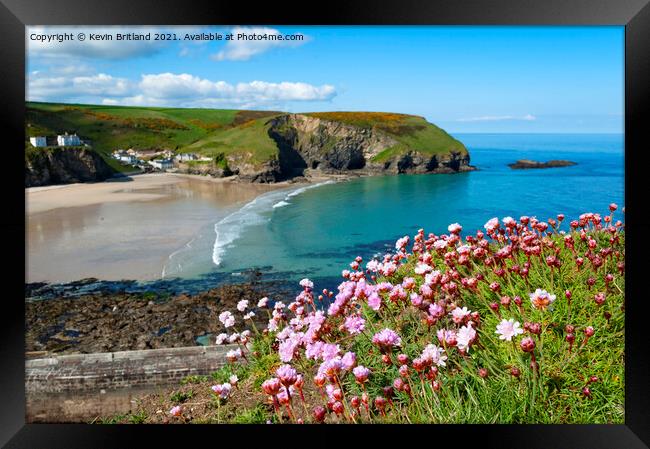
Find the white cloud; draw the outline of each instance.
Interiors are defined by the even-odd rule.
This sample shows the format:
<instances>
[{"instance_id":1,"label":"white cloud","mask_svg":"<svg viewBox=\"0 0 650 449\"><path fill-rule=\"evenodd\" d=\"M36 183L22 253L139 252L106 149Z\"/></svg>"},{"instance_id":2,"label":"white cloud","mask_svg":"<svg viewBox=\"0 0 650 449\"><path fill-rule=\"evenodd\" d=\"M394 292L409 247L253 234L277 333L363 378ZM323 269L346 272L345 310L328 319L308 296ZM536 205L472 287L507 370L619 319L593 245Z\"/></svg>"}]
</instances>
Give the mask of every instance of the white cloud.
<instances>
[{"instance_id":1,"label":"white cloud","mask_svg":"<svg viewBox=\"0 0 650 449\"><path fill-rule=\"evenodd\" d=\"M157 103L163 102L173 104L191 104L195 105L227 103L232 104L257 104L292 101L329 101L336 95L336 89L330 85L315 86L310 84L299 82L287 82L275 83L260 81L232 84L222 81L212 81L187 74L160 73L162 74L143 74L139 87L142 97L138 100L150 99Z\"/></svg>"},{"instance_id":2,"label":"white cloud","mask_svg":"<svg viewBox=\"0 0 650 449\"><path fill-rule=\"evenodd\" d=\"M211 55L211 59L218 61L228 60L239 61L247 60L254 56L268 51L274 48L289 47L287 48L297 47L309 41L311 38L301 33L291 33L301 35L303 40L279 40L261 39L257 40L247 39L240 35L253 36L261 36L265 35L274 37L279 36L285 36L279 30L267 27L234 27L230 32L234 35L235 39L227 42L223 50Z\"/></svg>"},{"instance_id":3,"label":"white cloud","mask_svg":"<svg viewBox=\"0 0 650 449\"><path fill-rule=\"evenodd\" d=\"M311 101L329 101L337 95L335 87L327 84L318 86L302 82L281 82L277 83L262 81L243 82L232 84L222 81L214 81L187 74L160 73L156 74L143 74L138 82L103 74L73 76L69 77L39 73L28 76L28 99L35 101L51 101L78 102L82 99L88 99L107 104L224 108L229 107L258 109L263 108L285 109L284 103L292 101L306 102Z\"/></svg>"},{"instance_id":4,"label":"white cloud","mask_svg":"<svg viewBox=\"0 0 650 449\"><path fill-rule=\"evenodd\" d=\"M510 115L498 116L484 116L468 118L462 118L456 120L459 122L473 122L496 121L513 121L511 120L520 121L532 121L537 120L535 116L531 114L527 114L523 116L514 116Z\"/></svg>"},{"instance_id":5,"label":"white cloud","mask_svg":"<svg viewBox=\"0 0 650 449\"><path fill-rule=\"evenodd\" d=\"M87 97L103 96L116 97L128 95L132 92L133 87L131 82L123 78L118 78L102 73L93 75L79 76L59 76L49 77L40 72L38 74L29 76L27 89L28 99L36 101L45 101L53 99L59 100L65 98L77 99Z\"/></svg>"}]
</instances>

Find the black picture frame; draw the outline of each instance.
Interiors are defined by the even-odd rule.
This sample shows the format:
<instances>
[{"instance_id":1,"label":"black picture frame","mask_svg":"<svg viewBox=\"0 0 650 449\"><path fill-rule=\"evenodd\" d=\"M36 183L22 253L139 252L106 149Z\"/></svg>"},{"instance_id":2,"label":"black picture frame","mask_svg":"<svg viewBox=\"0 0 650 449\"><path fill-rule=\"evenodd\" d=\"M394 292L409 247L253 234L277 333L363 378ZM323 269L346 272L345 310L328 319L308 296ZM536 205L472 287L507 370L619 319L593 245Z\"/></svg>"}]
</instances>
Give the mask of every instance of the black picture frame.
<instances>
[{"instance_id":1,"label":"black picture frame","mask_svg":"<svg viewBox=\"0 0 650 449\"><path fill-rule=\"evenodd\" d=\"M24 349L24 302L21 298L24 280L24 196L20 152L24 139L25 81L25 25L108 25L112 24L153 25L228 24L377 25L625 25L625 181L626 231L626 408L624 425L466 425L461 428L455 425L417 426L407 434L394 426L345 426L323 434L331 438L305 441L335 444L335 440L362 442L366 437L383 438L392 436L403 444L418 444L416 439L441 445L443 438L456 446L546 448L641 448L650 445L650 367L647 348L648 296L645 292L650 222L643 214L644 192L648 191L643 160L650 148L645 127L650 95L650 5L647 0L457 0L429 2L412 0L388 1L366 0L299 3L290 1L261 3L243 2L148 0L0 0L0 91L5 169L2 178L6 213L0 215L0 231L5 243L4 297L2 307L0 333L0 444L15 448L66 447L132 447L135 437L146 438L147 445L199 444L198 434L207 437L209 444L224 444L224 436L242 432L242 426L134 426L25 424ZM252 433L245 428L238 438L256 436L264 439L265 443L302 442L306 431L318 433L319 426L258 426Z\"/></svg>"}]
</instances>

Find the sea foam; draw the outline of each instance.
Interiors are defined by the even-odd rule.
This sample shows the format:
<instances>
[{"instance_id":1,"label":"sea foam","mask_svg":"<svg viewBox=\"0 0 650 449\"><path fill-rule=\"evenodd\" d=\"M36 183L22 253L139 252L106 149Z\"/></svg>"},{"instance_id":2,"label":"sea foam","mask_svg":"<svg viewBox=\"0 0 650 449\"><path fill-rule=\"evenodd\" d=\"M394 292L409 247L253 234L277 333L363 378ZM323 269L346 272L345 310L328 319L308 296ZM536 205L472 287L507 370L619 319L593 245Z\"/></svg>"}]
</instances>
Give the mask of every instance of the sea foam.
<instances>
[{"instance_id":1,"label":"sea foam","mask_svg":"<svg viewBox=\"0 0 650 449\"><path fill-rule=\"evenodd\" d=\"M281 207L291 205L287 200L303 193L308 190L324 185L335 183L331 179L324 182L313 184L290 190L289 193L285 190L268 192L257 197L252 201L246 204L238 210L227 216L215 224L215 231L216 237L213 249L212 260L216 266L221 266L226 249L240 236L242 231L245 227L266 222L271 218L266 212Z\"/></svg>"}]
</instances>

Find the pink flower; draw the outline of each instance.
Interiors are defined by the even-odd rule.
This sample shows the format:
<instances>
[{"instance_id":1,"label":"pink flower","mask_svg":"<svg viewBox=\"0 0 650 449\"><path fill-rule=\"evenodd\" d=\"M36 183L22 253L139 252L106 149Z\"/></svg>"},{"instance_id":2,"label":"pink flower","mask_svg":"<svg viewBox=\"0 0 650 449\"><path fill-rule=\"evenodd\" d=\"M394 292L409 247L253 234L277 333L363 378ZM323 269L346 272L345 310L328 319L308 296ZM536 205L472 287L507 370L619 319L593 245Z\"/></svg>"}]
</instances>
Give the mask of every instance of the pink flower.
<instances>
[{"instance_id":1,"label":"pink flower","mask_svg":"<svg viewBox=\"0 0 650 449\"><path fill-rule=\"evenodd\" d=\"M502 221L506 227L515 227L517 223L516 222L512 217L508 216L502 219Z\"/></svg>"},{"instance_id":2,"label":"pink flower","mask_svg":"<svg viewBox=\"0 0 650 449\"><path fill-rule=\"evenodd\" d=\"M462 350L469 350L469 346L473 343L475 339L477 334L475 329L470 325L465 325L458 330L457 337L457 347Z\"/></svg>"},{"instance_id":3,"label":"pink flower","mask_svg":"<svg viewBox=\"0 0 650 449\"><path fill-rule=\"evenodd\" d=\"M443 344L443 343L449 346L455 346L457 343L457 333L453 330L439 329L437 332L437 336L440 343Z\"/></svg>"},{"instance_id":4,"label":"pink flower","mask_svg":"<svg viewBox=\"0 0 650 449\"><path fill-rule=\"evenodd\" d=\"M244 299L245 300L240 300L237 304L237 310L241 311L239 312L243 312L248 308L249 302L249 301Z\"/></svg>"},{"instance_id":5,"label":"pink flower","mask_svg":"<svg viewBox=\"0 0 650 449\"><path fill-rule=\"evenodd\" d=\"M341 350L339 344L325 343L322 345L320 357L325 361L330 360L338 356Z\"/></svg>"},{"instance_id":6,"label":"pink flower","mask_svg":"<svg viewBox=\"0 0 650 449\"><path fill-rule=\"evenodd\" d=\"M228 338L228 334L224 333L220 333L216 338L216 344L219 345L224 344L225 342Z\"/></svg>"},{"instance_id":7,"label":"pink flower","mask_svg":"<svg viewBox=\"0 0 650 449\"><path fill-rule=\"evenodd\" d=\"M444 308L437 303L432 303L429 307L429 314L434 317L436 318L440 318L445 315L444 314L445 312Z\"/></svg>"},{"instance_id":8,"label":"pink flower","mask_svg":"<svg viewBox=\"0 0 650 449\"><path fill-rule=\"evenodd\" d=\"M290 365L286 364L279 367L276 371L276 375L280 381L284 386L288 386L294 384L297 379L297 372Z\"/></svg>"},{"instance_id":9,"label":"pink flower","mask_svg":"<svg viewBox=\"0 0 650 449\"><path fill-rule=\"evenodd\" d=\"M355 335L360 334L364 330L365 326L365 320L361 317L357 315L351 315L346 318L344 325L346 329L351 335Z\"/></svg>"},{"instance_id":10,"label":"pink flower","mask_svg":"<svg viewBox=\"0 0 650 449\"><path fill-rule=\"evenodd\" d=\"M286 363L292 360L299 343L300 342L293 339L287 339L279 344L278 352L280 357L281 361Z\"/></svg>"},{"instance_id":11,"label":"pink flower","mask_svg":"<svg viewBox=\"0 0 650 449\"><path fill-rule=\"evenodd\" d=\"M405 249L408 244L410 240L409 236L404 236L396 241L395 246L396 249L402 251Z\"/></svg>"},{"instance_id":12,"label":"pink flower","mask_svg":"<svg viewBox=\"0 0 650 449\"><path fill-rule=\"evenodd\" d=\"M445 354L444 348L439 347L433 344L428 344L424 349L420 357L420 359L428 363L432 363L438 366L446 366L445 362L448 358Z\"/></svg>"},{"instance_id":13,"label":"pink flower","mask_svg":"<svg viewBox=\"0 0 650 449\"><path fill-rule=\"evenodd\" d=\"M459 234L462 230L462 226L458 223L453 223L448 226L448 232L452 233L453 234Z\"/></svg>"},{"instance_id":14,"label":"pink flower","mask_svg":"<svg viewBox=\"0 0 650 449\"><path fill-rule=\"evenodd\" d=\"M498 218L495 217L491 219L483 226L487 230L485 231L491 232L498 228L499 226L499 222Z\"/></svg>"},{"instance_id":15,"label":"pink flower","mask_svg":"<svg viewBox=\"0 0 650 449\"><path fill-rule=\"evenodd\" d=\"M242 357L242 352L240 348L238 348L234 350L230 350L226 353L226 357L229 361L234 362L238 360L238 359Z\"/></svg>"},{"instance_id":16,"label":"pink flower","mask_svg":"<svg viewBox=\"0 0 650 449\"><path fill-rule=\"evenodd\" d=\"M434 241L433 245L436 250L442 250L446 248L447 246L447 241L441 239Z\"/></svg>"},{"instance_id":17,"label":"pink flower","mask_svg":"<svg viewBox=\"0 0 650 449\"><path fill-rule=\"evenodd\" d=\"M258 301L257 306L260 308L265 308L267 305L269 299L267 297L263 297Z\"/></svg>"},{"instance_id":18,"label":"pink flower","mask_svg":"<svg viewBox=\"0 0 650 449\"><path fill-rule=\"evenodd\" d=\"M391 330L386 328L373 335L372 342L378 345L382 351L390 350L392 347L401 346L401 339L398 334Z\"/></svg>"},{"instance_id":19,"label":"pink flower","mask_svg":"<svg viewBox=\"0 0 650 449\"><path fill-rule=\"evenodd\" d=\"M552 295L545 290L539 288L533 293L529 294L531 302L534 307L539 309L544 310L551 305L551 303L555 301L557 295Z\"/></svg>"},{"instance_id":20,"label":"pink flower","mask_svg":"<svg viewBox=\"0 0 650 449\"><path fill-rule=\"evenodd\" d=\"M235 323L235 319L231 312L227 311L223 311L219 316L219 319L222 324L227 328L232 327Z\"/></svg>"},{"instance_id":21,"label":"pink flower","mask_svg":"<svg viewBox=\"0 0 650 449\"><path fill-rule=\"evenodd\" d=\"M523 329L521 329L519 322L516 322L512 317L508 320L503 319L497 326L495 333L499 335L499 339L503 340L512 341L512 338L518 335L523 333Z\"/></svg>"},{"instance_id":22,"label":"pink flower","mask_svg":"<svg viewBox=\"0 0 650 449\"><path fill-rule=\"evenodd\" d=\"M351 352L346 352L342 358L341 357L341 361L343 369L350 371L356 364L356 357L355 353Z\"/></svg>"},{"instance_id":23,"label":"pink flower","mask_svg":"<svg viewBox=\"0 0 650 449\"><path fill-rule=\"evenodd\" d=\"M181 416L182 412L182 410L181 406L176 406L172 407L169 413L173 416Z\"/></svg>"},{"instance_id":24,"label":"pink flower","mask_svg":"<svg viewBox=\"0 0 650 449\"><path fill-rule=\"evenodd\" d=\"M463 307L462 309L458 307L456 307L451 313L453 321L457 324L461 324L471 313L472 312L466 308L468 307Z\"/></svg>"},{"instance_id":25,"label":"pink flower","mask_svg":"<svg viewBox=\"0 0 650 449\"><path fill-rule=\"evenodd\" d=\"M313 288L313 282L306 278L300 281L299 284L301 286L304 288Z\"/></svg>"},{"instance_id":26,"label":"pink flower","mask_svg":"<svg viewBox=\"0 0 650 449\"><path fill-rule=\"evenodd\" d=\"M277 378L270 378L272 379L265 380L262 384L262 388L265 393L272 396L278 394L280 391L282 385L279 379Z\"/></svg>"},{"instance_id":27,"label":"pink flower","mask_svg":"<svg viewBox=\"0 0 650 449\"><path fill-rule=\"evenodd\" d=\"M418 263L413 272L419 275L422 275L431 271L432 271L432 267L426 264L422 263Z\"/></svg>"},{"instance_id":28,"label":"pink flower","mask_svg":"<svg viewBox=\"0 0 650 449\"><path fill-rule=\"evenodd\" d=\"M231 383L226 383L219 385L215 385L211 387L214 393L218 395L222 399L227 399L231 393L232 389L232 387Z\"/></svg>"},{"instance_id":29,"label":"pink flower","mask_svg":"<svg viewBox=\"0 0 650 449\"><path fill-rule=\"evenodd\" d=\"M373 292L368 298L367 303L368 301L368 306L374 310L377 311L380 309L381 305L381 297L375 292Z\"/></svg>"},{"instance_id":30,"label":"pink flower","mask_svg":"<svg viewBox=\"0 0 650 449\"><path fill-rule=\"evenodd\" d=\"M369 369L361 365L359 365L353 369L353 373L357 382L362 383L366 382L368 378L370 373Z\"/></svg>"}]
</instances>

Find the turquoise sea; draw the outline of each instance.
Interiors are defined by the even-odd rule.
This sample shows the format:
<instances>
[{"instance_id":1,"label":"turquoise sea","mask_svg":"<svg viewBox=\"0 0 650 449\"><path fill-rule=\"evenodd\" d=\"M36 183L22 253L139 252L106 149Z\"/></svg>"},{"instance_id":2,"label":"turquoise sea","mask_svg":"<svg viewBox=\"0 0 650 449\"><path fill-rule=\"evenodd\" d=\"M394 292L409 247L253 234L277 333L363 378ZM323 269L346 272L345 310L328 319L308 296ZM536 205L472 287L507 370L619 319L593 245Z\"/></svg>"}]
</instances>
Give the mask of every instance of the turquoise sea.
<instances>
[{"instance_id":1,"label":"turquoise sea","mask_svg":"<svg viewBox=\"0 0 650 449\"><path fill-rule=\"evenodd\" d=\"M164 271L164 279L153 285L173 291L195 291L224 282L237 282L246 271L256 268L261 270L265 278L286 281L291 285L305 276L315 280L318 288L335 288L341 280L340 274L357 255L365 260L393 249L395 240L404 235L413 236L420 227L427 232L444 233L450 223L459 222L465 232L474 232L492 217L529 215L544 220L563 212L569 220L586 211L606 213L610 201L624 207L624 137L618 134L455 134L468 148L476 171L450 175L410 175L370 177L320 185L302 185L266 193L227 216L205 226L191 242L171 255ZM578 164L570 167L513 171L506 165L519 159L547 160L568 159ZM151 288L152 283L132 285L132 289ZM619 207L616 218L625 219Z\"/></svg>"},{"instance_id":2,"label":"turquoise sea","mask_svg":"<svg viewBox=\"0 0 650 449\"><path fill-rule=\"evenodd\" d=\"M237 272L254 267L294 279L305 277L317 279L338 276L357 254L367 260L392 248L395 240L404 235L414 235L420 227L427 232L443 233L450 222L459 222L465 231L471 232L481 228L488 219L495 217L530 215L544 220L563 212L569 219L587 211L606 213L610 201L624 206L624 141L622 135L602 134L585 135L549 134L459 134L454 136L466 144L471 154L471 162L479 171L449 175L408 175L362 178L305 189L276 191L264 195L215 226L213 258L212 272ZM518 159L548 160L568 159L578 163L570 167L530 170L513 170L506 165Z\"/></svg>"}]
</instances>

